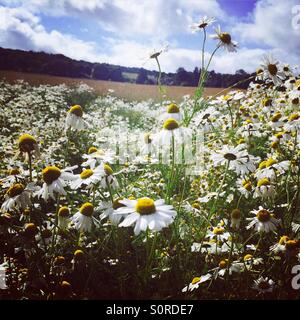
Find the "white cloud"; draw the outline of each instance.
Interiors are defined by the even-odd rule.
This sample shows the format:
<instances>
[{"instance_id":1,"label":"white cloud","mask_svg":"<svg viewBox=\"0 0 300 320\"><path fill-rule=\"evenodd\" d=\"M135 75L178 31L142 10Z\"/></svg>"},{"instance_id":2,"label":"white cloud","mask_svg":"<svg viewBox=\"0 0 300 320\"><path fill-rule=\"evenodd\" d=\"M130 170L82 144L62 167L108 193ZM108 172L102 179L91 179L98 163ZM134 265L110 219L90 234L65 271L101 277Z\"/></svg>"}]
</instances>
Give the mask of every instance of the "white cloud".
<instances>
[{"instance_id":1,"label":"white cloud","mask_svg":"<svg viewBox=\"0 0 300 320\"><path fill-rule=\"evenodd\" d=\"M240 36L240 39L245 45L254 44L260 47L267 47L277 55L277 57L285 62L295 63L299 59L300 51L300 40L299 42L300 31L293 27L292 22L293 17L292 8L297 5L299 5L299 0L287 0L283 1L273 0L260 0L257 4L253 13L251 21L246 23L238 23L233 30L234 33Z\"/></svg>"}]
</instances>

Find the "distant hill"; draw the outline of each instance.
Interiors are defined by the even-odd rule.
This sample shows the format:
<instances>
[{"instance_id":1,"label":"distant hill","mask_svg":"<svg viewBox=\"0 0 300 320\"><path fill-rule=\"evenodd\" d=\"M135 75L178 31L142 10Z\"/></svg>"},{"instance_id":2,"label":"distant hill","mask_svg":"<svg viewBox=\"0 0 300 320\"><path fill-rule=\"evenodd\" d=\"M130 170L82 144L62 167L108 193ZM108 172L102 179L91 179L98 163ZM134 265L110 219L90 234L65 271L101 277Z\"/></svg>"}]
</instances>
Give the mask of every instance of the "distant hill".
<instances>
[{"instance_id":1,"label":"distant hill","mask_svg":"<svg viewBox=\"0 0 300 320\"><path fill-rule=\"evenodd\" d=\"M69 58L61 54L50 54L42 52L25 51L2 48L0 46L0 70L9 70L21 72L27 72L66 77L125 82L144 84L156 84L156 80L158 75L158 71L152 71L141 68L126 67L117 65L113 65L105 63L93 63L80 60L80 61ZM196 67L193 72L186 71L184 68L178 68L177 73L162 73L162 77L161 81L163 85L190 86L197 86L200 70ZM206 86L209 87L228 87L239 81L248 78L250 75L243 70L239 70L234 74L220 74L210 70ZM240 88L245 88L249 85L246 81Z\"/></svg>"}]
</instances>

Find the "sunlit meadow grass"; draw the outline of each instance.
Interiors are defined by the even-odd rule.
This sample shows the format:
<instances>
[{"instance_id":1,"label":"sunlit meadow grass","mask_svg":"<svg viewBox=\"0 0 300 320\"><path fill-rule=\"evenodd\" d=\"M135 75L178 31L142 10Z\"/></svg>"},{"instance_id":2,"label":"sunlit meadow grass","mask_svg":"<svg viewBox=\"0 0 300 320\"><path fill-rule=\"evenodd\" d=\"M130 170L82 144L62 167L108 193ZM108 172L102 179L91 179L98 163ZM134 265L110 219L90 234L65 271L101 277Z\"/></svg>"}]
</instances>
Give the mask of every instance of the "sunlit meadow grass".
<instances>
[{"instance_id":1,"label":"sunlit meadow grass","mask_svg":"<svg viewBox=\"0 0 300 320\"><path fill-rule=\"evenodd\" d=\"M299 241L300 169L299 134L300 120L299 107L300 79L269 57L258 71L246 93L236 90L224 95L203 97L203 90L210 61L203 63L196 94L176 104L167 98L165 90L158 81L159 102L147 101L126 101L109 94L101 97L85 84L71 88L64 85L42 85L33 87L22 81L12 84L1 82L0 93L0 157L1 181L0 202L1 206L0 227L1 270L5 272L5 280L1 284L0 298L13 299L227 299L274 299L299 298L299 293L292 285L292 268L299 263ZM201 135L201 156L195 159L196 170L188 172L190 165L185 157L178 161L176 154L193 153L196 140ZM210 58L222 47L232 52L237 46L229 34L217 29L216 39L220 40ZM204 19L194 27L204 32L203 53L205 49L206 29L213 20ZM153 58L158 62L160 51Z\"/></svg>"}]
</instances>

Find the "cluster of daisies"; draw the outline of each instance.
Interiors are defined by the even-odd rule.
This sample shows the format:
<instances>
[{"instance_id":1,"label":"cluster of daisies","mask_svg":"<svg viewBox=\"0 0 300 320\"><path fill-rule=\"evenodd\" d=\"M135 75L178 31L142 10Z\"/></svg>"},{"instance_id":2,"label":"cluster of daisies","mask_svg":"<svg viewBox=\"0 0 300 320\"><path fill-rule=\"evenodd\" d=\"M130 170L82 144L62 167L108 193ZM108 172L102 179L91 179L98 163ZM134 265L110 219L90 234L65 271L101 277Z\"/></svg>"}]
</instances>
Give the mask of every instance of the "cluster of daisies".
<instances>
[{"instance_id":1,"label":"cluster of daisies","mask_svg":"<svg viewBox=\"0 0 300 320\"><path fill-rule=\"evenodd\" d=\"M41 86L33 88L22 82L12 85L4 83L0 89L0 101L4 111L0 119L3 124L0 130L1 177L0 208L1 268L7 272L7 289L19 297L66 298L129 297L240 298L297 297L298 293L291 288L292 268L300 262L299 218L300 196L300 80L294 67L281 64L271 56L266 56L247 90L232 90L225 95L203 98L186 96L180 103L166 100L159 103L153 101L127 102L117 98L110 91L106 97L97 97L89 88L82 86L74 90L63 86ZM217 27L214 38L218 40L216 50L222 47L233 52L237 47L230 34ZM216 20L206 17L190 27L206 34L206 28ZM191 170L187 158L196 159L196 170ZM162 49L150 57L156 59L167 49ZM199 141L201 145L201 158L196 157ZM200 82L205 80L205 74L201 74Z\"/></svg>"}]
</instances>

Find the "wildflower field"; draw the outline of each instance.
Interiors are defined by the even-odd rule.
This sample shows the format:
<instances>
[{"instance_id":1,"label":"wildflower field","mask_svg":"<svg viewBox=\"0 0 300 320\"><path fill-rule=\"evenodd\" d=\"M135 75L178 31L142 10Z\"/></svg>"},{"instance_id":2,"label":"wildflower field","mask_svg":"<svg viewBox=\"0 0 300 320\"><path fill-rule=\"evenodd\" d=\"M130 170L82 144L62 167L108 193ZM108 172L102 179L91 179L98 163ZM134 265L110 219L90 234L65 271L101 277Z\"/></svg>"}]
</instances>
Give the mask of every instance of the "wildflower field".
<instances>
[{"instance_id":1,"label":"wildflower field","mask_svg":"<svg viewBox=\"0 0 300 320\"><path fill-rule=\"evenodd\" d=\"M219 49L235 50L237 46L229 34L218 28L215 37L218 42L208 62L203 59L199 85L194 96L186 96L177 104L169 100L158 78L157 89L161 97L160 101L126 101L114 96L113 92L100 96L85 84L70 88L64 85L42 85L33 87L22 81L11 84L2 81L0 88L0 168L1 172L0 207L1 299L8 299L295 299L299 298L297 278L300 243L299 237L300 223L300 150L299 143L300 115L299 110L300 80L289 66L280 63L268 56L258 68L247 91L229 89L229 93L206 97L202 95L209 63ZM214 20L206 18L193 27L204 33L203 52L206 39L206 29ZM150 55L158 63L163 50Z\"/></svg>"}]
</instances>

